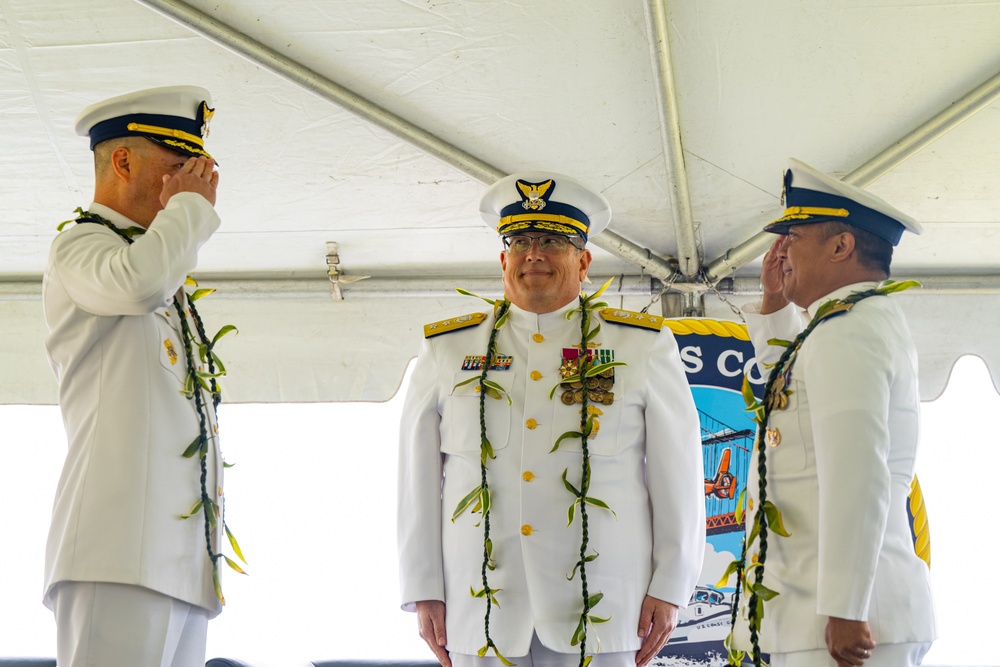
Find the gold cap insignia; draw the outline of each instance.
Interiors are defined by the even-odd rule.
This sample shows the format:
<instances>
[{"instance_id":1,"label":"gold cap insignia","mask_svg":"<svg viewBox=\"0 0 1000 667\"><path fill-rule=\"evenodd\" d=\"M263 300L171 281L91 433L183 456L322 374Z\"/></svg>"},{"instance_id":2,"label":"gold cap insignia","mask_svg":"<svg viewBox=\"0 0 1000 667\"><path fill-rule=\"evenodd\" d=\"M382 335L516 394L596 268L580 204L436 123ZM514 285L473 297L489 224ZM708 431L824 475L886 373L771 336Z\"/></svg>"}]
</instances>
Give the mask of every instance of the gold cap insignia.
<instances>
[{"instance_id":1,"label":"gold cap insignia","mask_svg":"<svg viewBox=\"0 0 1000 667\"><path fill-rule=\"evenodd\" d=\"M554 183L554 179L550 179L541 183L531 183L521 180L516 180L516 185L521 194L524 199L521 204L524 209L535 211L541 211L547 206L547 196Z\"/></svg>"}]
</instances>

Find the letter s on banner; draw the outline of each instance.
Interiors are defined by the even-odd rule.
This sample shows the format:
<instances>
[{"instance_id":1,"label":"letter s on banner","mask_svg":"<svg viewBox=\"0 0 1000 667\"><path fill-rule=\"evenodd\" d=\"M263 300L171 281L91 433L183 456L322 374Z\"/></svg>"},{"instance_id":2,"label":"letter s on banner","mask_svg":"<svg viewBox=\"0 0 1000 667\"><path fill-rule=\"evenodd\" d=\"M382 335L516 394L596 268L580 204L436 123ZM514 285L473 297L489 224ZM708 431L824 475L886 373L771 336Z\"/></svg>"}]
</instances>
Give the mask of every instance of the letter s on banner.
<instances>
[{"instance_id":1,"label":"letter s on banner","mask_svg":"<svg viewBox=\"0 0 1000 667\"><path fill-rule=\"evenodd\" d=\"M688 346L681 348L680 353L681 359L685 367L686 372L690 374L698 373L703 369L704 365L701 356L702 352L701 347L695 346Z\"/></svg>"}]
</instances>

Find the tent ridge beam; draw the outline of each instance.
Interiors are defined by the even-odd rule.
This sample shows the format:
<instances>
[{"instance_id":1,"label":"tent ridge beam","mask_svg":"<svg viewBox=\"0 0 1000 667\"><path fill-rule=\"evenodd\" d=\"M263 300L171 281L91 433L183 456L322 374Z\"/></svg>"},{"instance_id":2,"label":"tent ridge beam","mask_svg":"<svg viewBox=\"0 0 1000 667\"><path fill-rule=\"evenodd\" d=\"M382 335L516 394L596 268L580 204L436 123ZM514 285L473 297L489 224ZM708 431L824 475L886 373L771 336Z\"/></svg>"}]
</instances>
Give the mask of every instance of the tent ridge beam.
<instances>
[{"instance_id":1,"label":"tent ridge beam","mask_svg":"<svg viewBox=\"0 0 1000 667\"><path fill-rule=\"evenodd\" d=\"M163 15L259 66L367 121L463 173L485 184L491 184L507 175L502 170L479 159L308 68L266 46L213 17L179 0L135 0L141 4ZM601 235L592 239L593 243L622 259L643 268L652 276L668 281L676 271L670 259L657 256L610 230L605 230Z\"/></svg>"},{"instance_id":2,"label":"tent ridge beam","mask_svg":"<svg viewBox=\"0 0 1000 667\"><path fill-rule=\"evenodd\" d=\"M501 170L464 152L452 145L340 85L209 15L179 0L135 0L139 3L163 15L242 57L311 93L340 107L484 183L492 183L506 175Z\"/></svg>"},{"instance_id":3,"label":"tent ridge beam","mask_svg":"<svg viewBox=\"0 0 1000 667\"><path fill-rule=\"evenodd\" d=\"M340 285L345 300L364 298L432 297L437 298L460 297L455 288L460 287L485 296L499 296L503 290L500 276L453 276L385 277L374 276L364 280ZM331 284L326 276L311 278L239 278L199 274L199 281L217 289L211 300L242 299L331 299ZM901 271L901 276L921 282L922 288L907 292L907 296L975 294L1000 294L1000 274L952 275L912 275ZM616 274L605 296L653 296L662 293L665 283L647 274L639 275ZM41 277L33 280L0 281L0 302L15 301L39 301L42 295ZM759 278L728 277L719 281L715 286L720 293L738 296L757 296L761 294ZM713 289L704 283L674 281L666 292L682 294L708 293ZM592 276L592 285L585 288L590 291L613 276Z\"/></svg>"},{"instance_id":4,"label":"tent ridge beam","mask_svg":"<svg viewBox=\"0 0 1000 667\"><path fill-rule=\"evenodd\" d=\"M846 175L843 181L861 187L867 186L995 101L1000 95L1000 72L992 77L866 162ZM773 242L775 235L759 231L754 236L729 250L706 267L705 277L708 282L716 282L763 254ZM760 219L756 226L762 227L772 220L774 216Z\"/></svg>"},{"instance_id":5,"label":"tent ridge beam","mask_svg":"<svg viewBox=\"0 0 1000 667\"><path fill-rule=\"evenodd\" d=\"M660 131L666 172L670 190L673 222L678 251L678 267L681 274L688 278L696 277L701 267L699 244L692 209L691 196L681 134L677 95L673 74L665 0L649 0L646 6L647 21L650 27L649 38L657 90L657 106L660 122Z\"/></svg>"}]
</instances>

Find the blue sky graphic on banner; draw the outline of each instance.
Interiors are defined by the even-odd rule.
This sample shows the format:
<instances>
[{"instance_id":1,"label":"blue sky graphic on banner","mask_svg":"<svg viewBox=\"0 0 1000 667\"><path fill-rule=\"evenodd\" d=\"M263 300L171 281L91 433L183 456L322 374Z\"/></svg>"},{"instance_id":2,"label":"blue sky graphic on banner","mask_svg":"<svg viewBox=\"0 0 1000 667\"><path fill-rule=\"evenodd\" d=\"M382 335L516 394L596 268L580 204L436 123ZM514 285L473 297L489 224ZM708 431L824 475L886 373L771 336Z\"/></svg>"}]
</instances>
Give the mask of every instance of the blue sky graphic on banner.
<instances>
[{"instance_id":1,"label":"blue sky graphic on banner","mask_svg":"<svg viewBox=\"0 0 1000 667\"><path fill-rule=\"evenodd\" d=\"M756 369L753 349L744 325L733 322L705 319L677 319L664 322L675 335L700 418L705 479L706 524L707 540L704 565L697 587L687 608L680 612L679 624L666 647L661 652L655 663L666 666L726 665L723 642L729 631L733 587L717 588L716 584L730 562L739 557L744 527L735 521L734 509L745 486L756 427L748 414L740 391L744 373L748 373L756 394L760 394L765 380Z\"/></svg>"}]
</instances>

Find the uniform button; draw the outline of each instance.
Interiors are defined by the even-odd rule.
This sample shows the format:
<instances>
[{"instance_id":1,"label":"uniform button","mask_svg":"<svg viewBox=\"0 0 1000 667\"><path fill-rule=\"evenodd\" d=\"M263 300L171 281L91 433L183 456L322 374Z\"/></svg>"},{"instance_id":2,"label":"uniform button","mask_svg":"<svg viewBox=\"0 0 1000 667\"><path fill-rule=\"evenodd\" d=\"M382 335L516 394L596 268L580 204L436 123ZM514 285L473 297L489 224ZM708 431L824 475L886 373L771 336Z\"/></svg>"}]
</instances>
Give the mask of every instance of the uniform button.
<instances>
[{"instance_id":1,"label":"uniform button","mask_svg":"<svg viewBox=\"0 0 1000 667\"><path fill-rule=\"evenodd\" d=\"M530 374L531 379L536 381L540 380L542 377L542 373L536 370L532 370Z\"/></svg>"},{"instance_id":2,"label":"uniform button","mask_svg":"<svg viewBox=\"0 0 1000 667\"><path fill-rule=\"evenodd\" d=\"M535 333L532 337L535 342L540 343L544 341L545 339L543 335L539 333Z\"/></svg>"},{"instance_id":3,"label":"uniform button","mask_svg":"<svg viewBox=\"0 0 1000 667\"><path fill-rule=\"evenodd\" d=\"M481 387L478 385L474 387L474 391L478 393L479 392L481 391Z\"/></svg>"},{"instance_id":4,"label":"uniform button","mask_svg":"<svg viewBox=\"0 0 1000 667\"><path fill-rule=\"evenodd\" d=\"M528 429L535 429L538 425L537 421L532 418L531 418L526 421L526 425Z\"/></svg>"},{"instance_id":5,"label":"uniform button","mask_svg":"<svg viewBox=\"0 0 1000 667\"><path fill-rule=\"evenodd\" d=\"M523 480L527 482L531 482L535 478L534 474L530 471L525 471L522 475Z\"/></svg>"},{"instance_id":6,"label":"uniform button","mask_svg":"<svg viewBox=\"0 0 1000 667\"><path fill-rule=\"evenodd\" d=\"M533 530L532 526L528 524L524 524L523 526L522 524L521 531L522 535L529 536L532 534Z\"/></svg>"}]
</instances>

